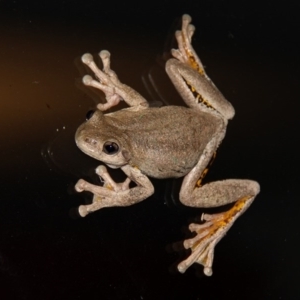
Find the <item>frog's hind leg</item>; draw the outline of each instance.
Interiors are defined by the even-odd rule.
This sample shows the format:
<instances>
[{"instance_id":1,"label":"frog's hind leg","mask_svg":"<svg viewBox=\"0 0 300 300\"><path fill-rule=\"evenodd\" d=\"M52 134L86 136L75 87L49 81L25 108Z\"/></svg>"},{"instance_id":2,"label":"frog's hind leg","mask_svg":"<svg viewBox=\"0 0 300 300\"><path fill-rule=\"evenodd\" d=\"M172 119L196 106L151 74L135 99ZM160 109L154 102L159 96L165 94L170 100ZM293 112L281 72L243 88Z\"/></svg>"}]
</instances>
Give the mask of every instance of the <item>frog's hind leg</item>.
<instances>
[{"instance_id":1,"label":"frog's hind leg","mask_svg":"<svg viewBox=\"0 0 300 300\"><path fill-rule=\"evenodd\" d=\"M217 207L236 202L232 208L222 213L211 215L206 214L202 216L202 221L207 221L203 224L190 224L190 230L195 232L196 236L191 239L185 240L184 245L186 249L190 248L192 252L190 256L178 265L178 270L183 273L190 266L194 263L198 263L204 265L204 273L208 276L212 275L212 266L214 254L214 249L216 245L232 226L238 217L244 213L251 204L260 190L259 184L253 180L231 179L213 182L202 185L202 181L207 171L211 161L214 157L215 150L223 135L216 135L207 145L195 167L186 175L183 181L179 196L182 203L186 206L204 208Z\"/></svg>"},{"instance_id":2,"label":"frog's hind leg","mask_svg":"<svg viewBox=\"0 0 300 300\"><path fill-rule=\"evenodd\" d=\"M234 117L234 109L206 74L202 63L191 44L191 39L195 29L195 27L190 24L192 18L188 15L183 15L182 20L182 29L176 32L176 37L178 44L178 49L172 49L172 54L174 58L168 60L166 64L166 71L173 83L179 93L189 107L216 115L221 114L225 122Z\"/></svg>"},{"instance_id":3,"label":"frog's hind leg","mask_svg":"<svg viewBox=\"0 0 300 300\"><path fill-rule=\"evenodd\" d=\"M181 62L175 59L169 59L166 64L166 70L175 87L182 98L189 107L209 113L217 117L221 115L225 123L234 116L234 109L230 102L226 99L214 84L204 76L199 73L188 65Z\"/></svg>"},{"instance_id":4,"label":"frog's hind leg","mask_svg":"<svg viewBox=\"0 0 300 300\"><path fill-rule=\"evenodd\" d=\"M249 180L230 179L228 180L220 181L209 183L201 187L196 187L192 194L187 198L181 194L181 200L184 204L195 207L215 207L230 203L235 202L234 206L226 212L211 215L207 214L202 214L202 221L207 221L203 224L190 224L189 229L197 234L195 237L184 241L184 246L187 250L190 248L192 252L189 257L178 265L178 270L183 273L190 266L194 263L202 264L204 267L204 271L205 275L210 276L212 275L212 266L214 255L214 249L216 245L224 236L234 223L239 216L243 214L251 204L259 192L259 186L257 182Z\"/></svg>"}]
</instances>

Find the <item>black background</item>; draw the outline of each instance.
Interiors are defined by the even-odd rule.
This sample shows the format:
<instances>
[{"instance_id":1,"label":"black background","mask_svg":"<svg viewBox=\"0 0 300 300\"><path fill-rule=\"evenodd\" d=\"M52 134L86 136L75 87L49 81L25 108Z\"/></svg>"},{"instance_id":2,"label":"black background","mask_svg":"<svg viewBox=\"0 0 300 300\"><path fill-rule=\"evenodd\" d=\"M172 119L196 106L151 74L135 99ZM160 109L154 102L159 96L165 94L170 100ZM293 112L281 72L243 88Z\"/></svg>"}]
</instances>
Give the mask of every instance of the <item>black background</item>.
<instances>
[{"instance_id":1,"label":"black background","mask_svg":"<svg viewBox=\"0 0 300 300\"><path fill-rule=\"evenodd\" d=\"M300 298L299 277L299 190L298 154L299 128L299 2L286 0L279 5L272 1L183 1L121 2L109 1L6 1L0 1L0 103L1 133L0 156L1 161L0 228L0 287L1 299L219 299L296 299ZM86 52L96 53L107 48L112 54L112 66L122 80L144 95L150 102L181 103L163 71L163 53L170 50L174 31L183 13L190 13L197 30L193 42L195 48L214 82L235 107L237 116L229 123L227 135L221 147L207 180L231 178L253 178L261 184L261 192L254 203L216 248L212 278L203 277L201 268L192 267L183 275L173 272L173 264L187 255L170 250L173 242L184 240L186 226L204 211L200 209L185 208L173 200L173 190L179 189L180 182L152 180L157 192L146 201L131 207L104 209L81 219L74 217L74 209L85 201L85 196L74 192L73 187L80 177L97 183L94 170L99 163L80 153L74 142L74 131L84 121L86 112L98 101L94 93L81 87L80 78L86 71L80 63L80 56ZM150 77L160 88L156 94L148 88ZM111 173L117 181L123 178L121 172L117 170Z\"/></svg>"}]
</instances>

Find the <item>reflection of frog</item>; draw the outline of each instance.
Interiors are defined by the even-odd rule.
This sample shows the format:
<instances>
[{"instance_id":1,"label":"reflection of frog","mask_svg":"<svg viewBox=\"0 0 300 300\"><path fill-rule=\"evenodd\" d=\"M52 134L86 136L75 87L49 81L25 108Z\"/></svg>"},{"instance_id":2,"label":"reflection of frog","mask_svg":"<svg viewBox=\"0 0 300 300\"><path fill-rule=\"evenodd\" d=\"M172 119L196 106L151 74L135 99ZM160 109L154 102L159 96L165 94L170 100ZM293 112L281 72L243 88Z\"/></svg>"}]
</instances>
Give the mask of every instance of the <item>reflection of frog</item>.
<instances>
[{"instance_id":1,"label":"reflection of frog","mask_svg":"<svg viewBox=\"0 0 300 300\"><path fill-rule=\"evenodd\" d=\"M194 207L215 207L235 202L234 206L226 212L212 215L204 214L201 218L206 221L203 225L191 224L189 228L197 234L193 239L185 240L184 246L192 250L191 255L177 266L182 273L194 262L204 265L204 273L208 276L212 274L212 266L215 246L237 219L250 205L259 191L258 183L250 180L232 179L208 183L202 186L202 180L207 172L207 168L224 136L228 120L234 116L234 109L218 90L206 74L203 65L191 45L191 39L195 29L191 22L191 17L185 14L182 18L182 29L176 33L179 50L172 50L173 58L166 62L166 71L176 88L189 108L174 106L167 106L160 108L149 108L148 103L140 94L119 81L116 74L110 68L110 53L102 50L99 55L103 63L103 71L99 70L90 54L83 55L82 60L95 74L97 80L93 80L90 76L84 76L83 83L105 92L107 103L97 105L98 109L87 122L81 125L76 132L76 142L79 148L88 155L103 162L111 168L121 168L128 178L122 183L114 183L104 166L99 166L95 171L105 182L103 187L91 184L80 178L75 187L78 192L89 191L94 194L93 204L80 206L79 211L81 217L104 207L119 206L128 206L144 200L154 193L154 188L148 177L164 178L185 176L180 193L180 199L183 204ZM118 104L122 99L131 107L107 114L102 112ZM135 187L129 188L130 181L136 183Z\"/></svg>"}]
</instances>

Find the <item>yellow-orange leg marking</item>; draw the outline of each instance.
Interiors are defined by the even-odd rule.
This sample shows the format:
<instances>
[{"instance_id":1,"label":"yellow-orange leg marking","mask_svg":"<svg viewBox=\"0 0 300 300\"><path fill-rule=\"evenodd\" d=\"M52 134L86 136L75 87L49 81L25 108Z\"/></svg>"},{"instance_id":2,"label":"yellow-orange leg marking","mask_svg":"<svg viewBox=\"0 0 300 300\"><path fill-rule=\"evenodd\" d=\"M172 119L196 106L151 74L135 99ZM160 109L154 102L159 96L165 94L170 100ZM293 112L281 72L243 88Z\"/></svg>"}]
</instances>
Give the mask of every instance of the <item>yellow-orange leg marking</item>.
<instances>
[{"instance_id":1,"label":"yellow-orange leg marking","mask_svg":"<svg viewBox=\"0 0 300 300\"><path fill-rule=\"evenodd\" d=\"M196 61L195 57L193 56L189 50L189 49L186 48L187 54L188 52L189 63L191 67L197 71L200 75L204 75L204 70L201 68L200 67Z\"/></svg>"},{"instance_id":2,"label":"yellow-orange leg marking","mask_svg":"<svg viewBox=\"0 0 300 300\"><path fill-rule=\"evenodd\" d=\"M191 232L195 232L198 234L195 237L184 241L184 246L186 249L191 248L192 253L187 259L181 262L178 266L178 270L183 273L188 267L194 263L200 264L204 266L204 273L208 276L212 276L212 265L214 254L214 249L216 245L233 224L237 217L244 211L245 207L254 196L245 196L237 201L234 205L229 211L222 213L212 215L204 214L202 220L207 221L203 224L190 224L189 228Z\"/></svg>"},{"instance_id":3,"label":"yellow-orange leg marking","mask_svg":"<svg viewBox=\"0 0 300 300\"><path fill-rule=\"evenodd\" d=\"M209 169L214 161L216 157L216 153L215 151L208 165L204 170L201 175L196 184L196 187L201 187L202 183L202 181L207 174L209 170Z\"/></svg>"},{"instance_id":4,"label":"yellow-orange leg marking","mask_svg":"<svg viewBox=\"0 0 300 300\"><path fill-rule=\"evenodd\" d=\"M231 222L236 214L242 210L247 200L248 200L254 196L246 196L241 199L237 201L231 209L223 213L218 214L210 215L203 214L202 219L202 220L209 221L204 224L200 225L196 224L192 224L190 225L190 229L191 231L195 231L199 234L203 234L205 231L205 236L197 236L197 239L191 248L193 250L205 239L206 239L216 234L218 230L222 229ZM212 226L207 230L203 231L203 225ZM202 227L197 229L197 225Z\"/></svg>"},{"instance_id":5,"label":"yellow-orange leg marking","mask_svg":"<svg viewBox=\"0 0 300 300\"><path fill-rule=\"evenodd\" d=\"M202 95L198 93L196 89L191 85L193 84L191 84L183 78L183 79L193 94L197 102L197 103L201 103L210 108L214 109L214 107L205 99L204 99Z\"/></svg>"}]
</instances>

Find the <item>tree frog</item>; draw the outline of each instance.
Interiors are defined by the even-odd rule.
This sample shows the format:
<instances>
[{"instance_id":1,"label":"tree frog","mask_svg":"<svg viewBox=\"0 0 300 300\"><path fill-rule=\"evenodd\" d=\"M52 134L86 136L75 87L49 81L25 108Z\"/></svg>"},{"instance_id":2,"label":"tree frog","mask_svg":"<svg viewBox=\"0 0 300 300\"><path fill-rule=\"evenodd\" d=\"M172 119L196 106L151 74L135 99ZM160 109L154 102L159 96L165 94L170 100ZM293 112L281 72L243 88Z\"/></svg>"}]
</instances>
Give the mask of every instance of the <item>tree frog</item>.
<instances>
[{"instance_id":1,"label":"tree frog","mask_svg":"<svg viewBox=\"0 0 300 300\"><path fill-rule=\"evenodd\" d=\"M204 275L211 276L215 246L226 233L240 215L247 210L260 190L259 184L255 181L242 179L229 179L202 184L203 179L208 170L208 166L225 135L228 120L232 119L235 113L234 109L217 88L206 73L202 63L192 46L191 41L195 28L191 23L191 16L184 14L182 18L182 27L175 34L179 49L172 49L172 58L166 62L166 72L188 107L170 106L151 108L143 97L130 87L120 82L116 74L110 67L110 53L104 50L99 53L103 66L102 71L97 67L91 54L83 54L82 60L95 74L95 79L88 75L83 77L83 84L103 91L106 97L106 103L97 105L97 110L78 128L75 138L77 146L86 154L104 163L111 168L121 168L127 177L124 182L116 183L110 176L105 166L101 165L95 171L104 182L103 186L94 185L82 179L77 182L75 188L77 192L88 191L94 194L92 204L79 206L79 214L83 217L92 212L105 207L132 205L146 199L154 193L154 188L148 177L161 178L184 177L179 196L181 202L187 206L203 208L220 206L231 203L235 203L232 208L222 213L202 215L203 224L190 224L189 229L197 235L184 241L184 247L191 250L190 256L178 265L178 270L183 273L195 262L204 266ZM110 113L103 113L108 109L117 105L123 99L129 107ZM130 187L131 180L135 183L135 187Z\"/></svg>"}]
</instances>

